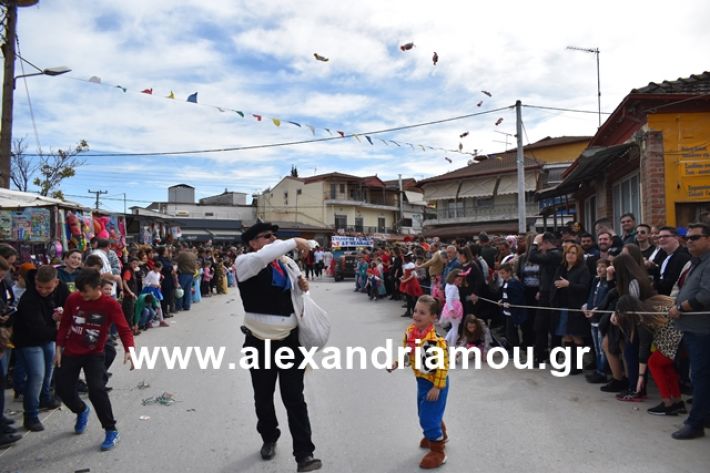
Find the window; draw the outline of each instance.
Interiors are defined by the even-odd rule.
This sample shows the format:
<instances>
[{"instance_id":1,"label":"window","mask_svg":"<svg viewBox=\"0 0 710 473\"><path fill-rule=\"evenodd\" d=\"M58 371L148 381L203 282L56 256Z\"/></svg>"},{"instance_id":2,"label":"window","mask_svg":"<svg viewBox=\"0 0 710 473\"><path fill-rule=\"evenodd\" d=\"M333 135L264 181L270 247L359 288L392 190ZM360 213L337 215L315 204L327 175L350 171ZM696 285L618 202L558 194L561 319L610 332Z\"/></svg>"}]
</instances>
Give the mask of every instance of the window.
<instances>
[{"instance_id":1,"label":"window","mask_svg":"<svg viewBox=\"0 0 710 473\"><path fill-rule=\"evenodd\" d=\"M284 205L288 205L288 192L284 192Z\"/></svg>"},{"instance_id":2,"label":"window","mask_svg":"<svg viewBox=\"0 0 710 473\"><path fill-rule=\"evenodd\" d=\"M332 199L336 199L337 195L337 185L335 184L331 184L330 187L330 198Z\"/></svg>"},{"instance_id":3,"label":"window","mask_svg":"<svg viewBox=\"0 0 710 473\"><path fill-rule=\"evenodd\" d=\"M630 212L639 218L640 216L639 179L639 174L633 174L614 184L612 188L613 210L613 221L617 232L621 233L619 221L621 216L625 213Z\"/></svg>"},{"instance_id":4,"label":"window","mask_svg":"<svg viewBox=\"0 0 710 473\"><path fill-rule=\"evenodd\" d=\"M205 212L205 216L208 217L213 217L214 215L214 213L212 212Z\"/></svg>"},{"instance_id":5,"label":"window","mask_svg":"<svg viewBox=\"0 0 710 473\"><path fill-rule=\"evenodd\" d=\"M487 197L483 198L477 198L476 201L476 207L479 208L490 208L494 206L494 197Z\"/></svg>"},{"instance_id":6,"label":"window","mask_svg":"<svg viewBox=\"0 0 710 473\"><path fill-rule=\"evenodd\" d=\"M341 194L345 194L345 184L341 183L339 186L339 191Z\"/></svg>"},{"instance_id":7,"label":"window","mask_svg":"<svg viewBox=\"0 0 710 473\"><path fill-rule=\"evenodd\" d=\"M363 232L364 223L362 217L355 217L355 231L358 232Z\"/></svg>"},{"instance_id":8,"label":"window","mask_svg":"<svg viewBox=\"0 0 710 473\"><path fill-rule=\"evenodd\" d=\"M412 221L414 220L411 218L405 218L401 220L401 226L404 227L412 227L413 225Z\"/></svg>"},{"instance_id":9,"label":"window","mask_svg":"<svg viewBox=\"0 0 710 473\"><path fill-rule=\"evenodd\" d=\"M379 217L378 220L378 233L385 233L385 228L386 226L384 217Z\"/></svg>"},{"instance_id":10,"label":"window","mask_svg":"<svg viewBox=\"0 0 710 473\"><path fill-rule=\"evenodd\" d=\"M345 230L347 226L347 216L345 215L335 215L335 226L336 230L341 229Z\"/></svg>"},{"instance_id":11,"label":"window","mask_svg":"<svg viewBox=\"0 0 710 473\"><path fill-rule=\"evenodd\" d=\"M596 195L587 198L584 202L584 228L589 231L593 231L594 222L596 221Z\"/></svg>"}]
</instances>

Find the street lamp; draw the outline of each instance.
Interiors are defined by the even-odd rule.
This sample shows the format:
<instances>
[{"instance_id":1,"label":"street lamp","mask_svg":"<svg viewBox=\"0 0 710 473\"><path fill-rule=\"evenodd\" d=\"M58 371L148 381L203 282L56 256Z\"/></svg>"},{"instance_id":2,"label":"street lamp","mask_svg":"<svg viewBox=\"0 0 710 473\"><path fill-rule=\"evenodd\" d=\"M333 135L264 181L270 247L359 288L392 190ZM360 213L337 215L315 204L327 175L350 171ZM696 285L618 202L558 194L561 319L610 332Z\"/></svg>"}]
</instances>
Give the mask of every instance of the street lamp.
<instances>
[{"instance_id":1,"label":"street lamp","mask_svg":"<svg viewBox=\"0 0 710 473\"><path fill-rule=\"evenodd\" d=\"M14 77L15 82L18 79L28 77L43 75L52 76L56 76L71 72L71 69L65 66L56 66L58 67L46 68L41 70L35 73L25 74Z\"/></svg>"},{"instance_id":2,"label":"street lamp","mask_svg":"<svg viewBox=\"0 0 710 473\"><path fill-rule=\"evenodd\" d=\"M567 46L566 49L571 50L581 51L583 52L592 53L596 55L597 80L598 98L598 118L599 128L601 125L601 98L600 83L599 60L599 56L600 52L599 48L584 48L572 46Z\"/></svg>"}]
</instances>

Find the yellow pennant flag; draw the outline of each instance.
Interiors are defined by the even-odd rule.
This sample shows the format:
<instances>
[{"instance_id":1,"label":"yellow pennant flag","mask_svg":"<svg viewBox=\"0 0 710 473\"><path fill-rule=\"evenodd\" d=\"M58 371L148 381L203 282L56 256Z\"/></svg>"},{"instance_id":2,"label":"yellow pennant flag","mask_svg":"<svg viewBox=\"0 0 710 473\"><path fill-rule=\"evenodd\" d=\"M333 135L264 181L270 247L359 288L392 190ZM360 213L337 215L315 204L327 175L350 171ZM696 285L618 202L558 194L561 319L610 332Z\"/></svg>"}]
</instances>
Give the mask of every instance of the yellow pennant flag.
<instances>
[{"instance_id":1,"label":"yellow pennant flag","mask_svg":"<svg viewBox=\"0 0 710 473\"><path fill-rule=\"evenodd\" d=\"M272 121L275 126L279 127L281 124L281 120L277 118L272 118Z\"/></svg>"},{"instance_id":2,"label":"yellow pennant flag","mask_svg":"<svg viewBox=\"0 0 710 473\"><path fill-rule=\"evenodd\" d=\"M175 96L172 90L171 90L169 94L166 98L170 99L174 99L175 97Z\"/></svg>"}]
</instances>

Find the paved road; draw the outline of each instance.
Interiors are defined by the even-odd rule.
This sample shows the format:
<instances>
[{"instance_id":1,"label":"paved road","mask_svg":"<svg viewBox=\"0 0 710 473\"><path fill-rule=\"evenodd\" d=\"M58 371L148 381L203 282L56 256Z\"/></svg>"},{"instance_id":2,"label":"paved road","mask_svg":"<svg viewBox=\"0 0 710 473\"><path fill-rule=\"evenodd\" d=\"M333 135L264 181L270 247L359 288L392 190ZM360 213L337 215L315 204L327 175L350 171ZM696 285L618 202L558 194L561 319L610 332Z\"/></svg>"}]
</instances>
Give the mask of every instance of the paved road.
<instances>
[{"instance_id":1,"label":"paved road","mask_svg":"<svg viewBox=\"0 0 710 473\"><path fill-rule=\"evenodd\" d=\"M451 439L447 447L449 461L442 471L457 472L471 471L586 472L706 472L710 463L710 437L681 443L669 437L683 419L649 416L644 410L657 402L657 396L647 403L621 403L584 382L583 377L555 378L545 371L496 370L485 368L452 371L446 418ZM276 403L283 433L275 460L264 463L257 454L261 444L256 432L249 375L243 370L201 370L194 363L186 370L129 371L125 366L114 365L111 397L123 441L111 452L97 451L104 434L94 414L85 435L72 434L74 415L65 409L42 414L45 432L28 434L14 446L0 452L0 472L68 472L89 468L92 473L203 472L225 473L295 471L284 409ZM389 373L371 368L351 371L311 370L306 374L307 394L317 453L324 461L324 472L414 472L423 453L417 446L421 435L416 417L415 384L410 370ZM312 291L317 301L330 312L333 326L331 344L340 347L359 345L372 350L391 337L398 343L406 323L398 303L387 301L369 302L364 295L352 293L352 283L313 282ZM177 314L172 327L152 330L136 339L140 346L227 346L226 361L237 361L243 337L239 331L241 316L237 292L204 300L190 312ZM142 399L165 392L173 393L178 402L171 406L142 405ZM21 404L11 401L8 390L7 409L21 412ZM143 391L136 387L141 380L151 385Z\"/></svg>"}]
</instances>

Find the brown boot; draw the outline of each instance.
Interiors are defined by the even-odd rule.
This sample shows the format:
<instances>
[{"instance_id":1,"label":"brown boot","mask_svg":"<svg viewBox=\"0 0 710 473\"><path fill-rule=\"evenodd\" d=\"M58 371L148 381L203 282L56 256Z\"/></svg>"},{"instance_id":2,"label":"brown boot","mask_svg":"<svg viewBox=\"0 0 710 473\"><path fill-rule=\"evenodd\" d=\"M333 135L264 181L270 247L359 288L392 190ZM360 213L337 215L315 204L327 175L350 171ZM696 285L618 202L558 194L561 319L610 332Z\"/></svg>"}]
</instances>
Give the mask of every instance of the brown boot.
<instances>
[{"instance_id":1,"label":"brown boot","mask_svg":"<svg viewBox=\"0 0 710 473\"><path fill-rule=\"evenodd\" d=\"M430 445L430 450L422 459L419 466L423 469L429 469L438 468L446 462L447 458L445 452L444 441L442 440L440 441L429 441Z\"/></svg>"},{"instance_id":2,"label":"brown boot","mask_svg":"<svg viewBox=\"0 0 710 473\"><path fill-rule=\"evenodd\" d=\"M430 441L425 437L423 437L420 442L419 447L425 449L429 449L430 447ZM448 438L446 426L444 422L442 420L441 429L442 427L443 437L443 442L446 443L448 442Z\"/></svg>"}]
</instances>

